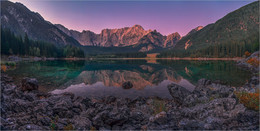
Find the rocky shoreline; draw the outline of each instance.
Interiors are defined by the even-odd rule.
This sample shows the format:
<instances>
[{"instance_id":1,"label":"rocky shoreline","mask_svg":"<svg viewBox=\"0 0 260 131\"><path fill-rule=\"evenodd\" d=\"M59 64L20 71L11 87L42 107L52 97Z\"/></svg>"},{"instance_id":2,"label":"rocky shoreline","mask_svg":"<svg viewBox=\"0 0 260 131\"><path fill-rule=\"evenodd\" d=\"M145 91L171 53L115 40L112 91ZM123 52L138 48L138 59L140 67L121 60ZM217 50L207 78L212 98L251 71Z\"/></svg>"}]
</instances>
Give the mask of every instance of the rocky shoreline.
<instances>
[{"instance_id":1,"label":"rocky shoreline","mask_svg":"<svg viewBox=\"0 0 260 131\"><path fill-rule=\"evenodd\" d=\"M15 85L12 79L2 72L1 77L1 130L74 130L150 130L207 130L211 129L226 130L259 130L259 111L249 108L241 103L239 98L236 94L237 92L256 93L259 88L259 84L258 67L251 66L245 62L249 60L241 60L238 65L245 69L252 71L255 75L242 87L230 87L222 84L216 81L212 81L204 79L199 80L197 85L193 91L190 91L185 88L175 84L168 85L168 89L173 99L150 98L138 97L134 99L122 98L118 98L111 96L101 99L97 99L77 97L70 93L56 94L45 93L38 91L38 83L36 79L28 78L23 79L20 85ZM259 56L254 53L252 57ZM132 86L128 84L126 86Z\"/></svg>"},{"instance_id":2,"label":"rocky shoreline","mask_svg":"<svg viewBox=\"0 0 260 131\"><path fill-rule=\"evenodd\" d=\"M101 130L121 130L174 129L198 129L220 129L259 130L259 115L258 111L248 109L242 104L240 104L234 92L239 90L204 79L199 80L198 85L195 90L191 92L180 86L173 84L169 85L168 88L173 99L169 100L157 98L145 98L139 97L134 99L122 98L117 98L112 96L98 100L79 97L75 97L72 93L55 94L43 93L36 90L37 80L31 80L23 81L22 86L17 86L12 83L12 79L2 73L1 76L1 127L2 130L48 130L53 129L58 130L69 129L73 129L77 130L84 129L88 130L92 129ZM25 81L28 84L23 84Z\"/></svg>"}]
</instances>

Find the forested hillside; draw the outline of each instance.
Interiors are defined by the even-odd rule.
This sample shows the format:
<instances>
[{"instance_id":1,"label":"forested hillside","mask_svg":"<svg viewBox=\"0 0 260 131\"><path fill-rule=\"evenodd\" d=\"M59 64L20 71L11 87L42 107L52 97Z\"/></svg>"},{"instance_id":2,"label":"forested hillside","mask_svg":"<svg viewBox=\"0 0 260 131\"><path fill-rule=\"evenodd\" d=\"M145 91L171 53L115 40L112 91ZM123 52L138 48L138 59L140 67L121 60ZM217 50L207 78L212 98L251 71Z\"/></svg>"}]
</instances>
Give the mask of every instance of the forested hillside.
<instances>
[{"instance_id":1,"label":"forested hillside","mask_svg":"<svg viewBox=\"0 0 260 131\"><path fill-rule=\"evenodd\" d=\"M39 13L31 11L25 6L21 3L15 2L17 3L14 3L10 1L1 0L1 28L8 29L10 29L14 34L18 36L19 35L23 36L26 34L31 40L35 40L49 42L53 44L61 46L66 45L75 45L79 46L80 45L77 40L69 36L62 31L57 28L56 26L49 22L44 19Z\"/></svg>"},{"instance_id":2,"label":"forested hillside","mask_svg":"<svg viewBox=\"0 0 260 131\"><path fill-rule=\"evenodd\" d=\"M173 50L167 51L160 53L161 54L156 57L162 58L173 57L242 57L247 51L252 53L258 50L259 50L259 42L255 41L254 43L243 43L245 42L237 43L232 43L222 44L210 45L203 48L198 49L180 50L175 49Z\"/></svg>"},{"instance_id":3,"label":"forested hillside","mask_svg":"<svg viewBox=\"0 0 260 131\"><path fill-rule=\"evenodd\" d=\"M84 57L84 51L83 51L78 47L72 45L68 45L60 47L58 47L51 43L40 41L34 41L29 39L27 34L26 33L24 37L20 36L15 36L15 34L8 29L2 29L1 27L1 54L7 55L11 55L30 56L34 56L43 57L41 56L50 57Z\"/></svg>"},{"instance_id":4,"label":"forested hillside","mask_svg":"<svg viewBox=\"0 0 260 131\"><path fill-rule=\"evenodd\" d=\"M184 37L176 44L175 49L163 53L158 57L182 57L186 56L195 57L231 57L242 56L245 51L253 52L259 49L259 1L247 5L226 15L226 16L216 22L217 23L207 25L207 26L200 30Z\"/></svg>"}]
</instances>

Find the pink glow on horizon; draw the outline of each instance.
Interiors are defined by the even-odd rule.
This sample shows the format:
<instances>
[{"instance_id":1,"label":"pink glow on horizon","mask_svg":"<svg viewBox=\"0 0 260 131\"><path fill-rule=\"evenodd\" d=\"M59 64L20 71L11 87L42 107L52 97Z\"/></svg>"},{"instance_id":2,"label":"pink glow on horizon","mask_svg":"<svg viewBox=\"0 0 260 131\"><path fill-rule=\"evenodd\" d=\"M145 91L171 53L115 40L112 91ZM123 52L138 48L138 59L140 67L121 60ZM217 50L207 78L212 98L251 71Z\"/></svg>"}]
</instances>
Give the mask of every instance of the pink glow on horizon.
<instances>
[{"instance_id":1,"label":"pink glow on horizon","mask_svg":"<svg viewBox=\"0 0 260 131\"><path fill-rule=\"evenodd\" d=\"M76 30L81 32L83 30L89 30L99 34L102 29L112 29L117 28L130 27L136 24L141 25L146 30L156 30L162 34L166 35L177 32L182 36L186 35L189 31L198 26L205 26L208 24L213 23L227 14L243 6L252 2L253 1L210 1L200 1L196 2L188 1L166 1L162 2L156 1L134 1L130 2L116 1L77 1L51 1L41 0L37 1L27 0L10 0L13 1L22 3L31 10L39 13L43 16L45 20L49 21L55 24L61 24L70 29Z\"/></svg>"}]
</instances>

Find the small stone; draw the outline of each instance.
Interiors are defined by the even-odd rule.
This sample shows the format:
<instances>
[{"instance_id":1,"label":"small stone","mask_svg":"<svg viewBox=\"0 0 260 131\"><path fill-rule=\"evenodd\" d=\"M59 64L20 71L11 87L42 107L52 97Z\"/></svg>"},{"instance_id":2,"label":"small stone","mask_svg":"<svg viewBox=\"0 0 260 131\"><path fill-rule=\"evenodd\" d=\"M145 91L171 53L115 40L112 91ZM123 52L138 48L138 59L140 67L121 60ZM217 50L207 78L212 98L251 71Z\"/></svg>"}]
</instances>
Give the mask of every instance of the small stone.
<instances>
[{"instance_id":1,"label":"small stone","mask_svg":"<svg viewBox=\"0 0 260 131\"><path fill-rule=\"evenodd\" d=\"M167 115L165 111L163 111L157 114L153 117L150 117L149 120L151 122L155 122L159 124L163 124L167 123Z\"/></svg>"}]
</instances>

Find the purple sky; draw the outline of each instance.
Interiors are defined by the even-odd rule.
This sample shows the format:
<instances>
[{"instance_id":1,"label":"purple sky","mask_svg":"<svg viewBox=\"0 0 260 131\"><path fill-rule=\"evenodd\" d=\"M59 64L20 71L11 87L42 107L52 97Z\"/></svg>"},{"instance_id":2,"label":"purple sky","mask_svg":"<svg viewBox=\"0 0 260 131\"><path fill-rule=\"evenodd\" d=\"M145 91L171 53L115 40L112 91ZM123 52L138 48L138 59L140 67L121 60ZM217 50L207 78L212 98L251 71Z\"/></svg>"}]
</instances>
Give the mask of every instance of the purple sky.
<instances>
[{"instance_id":1,"label":"purple sky","mask_svg":"<svg viewBox=\"0 0 260 131\"><path fill-rule=\"evenodd\" d=\"M192 0L186 1L162 1L164 2L156 1L88 1L80 0L72 1L68 0L64 1L60 0L53 1L45 0L10 0L15 2L18 1L22 3L31 10L39 13L47 20L55 24L61 24L68 28L80 31L85 30L90 30L96 33L100 33L102 29L110 28L108 29L127 27L137 24L143 26L145 30L151 29L155 29L164 35L167 35L178 31L182 36L187 34L192 29L200 25L205 26L208 24L213 23L227 14L241 7L254 1L255 0L237 1L196 1Z\"/></svg>"}]
</instances>

